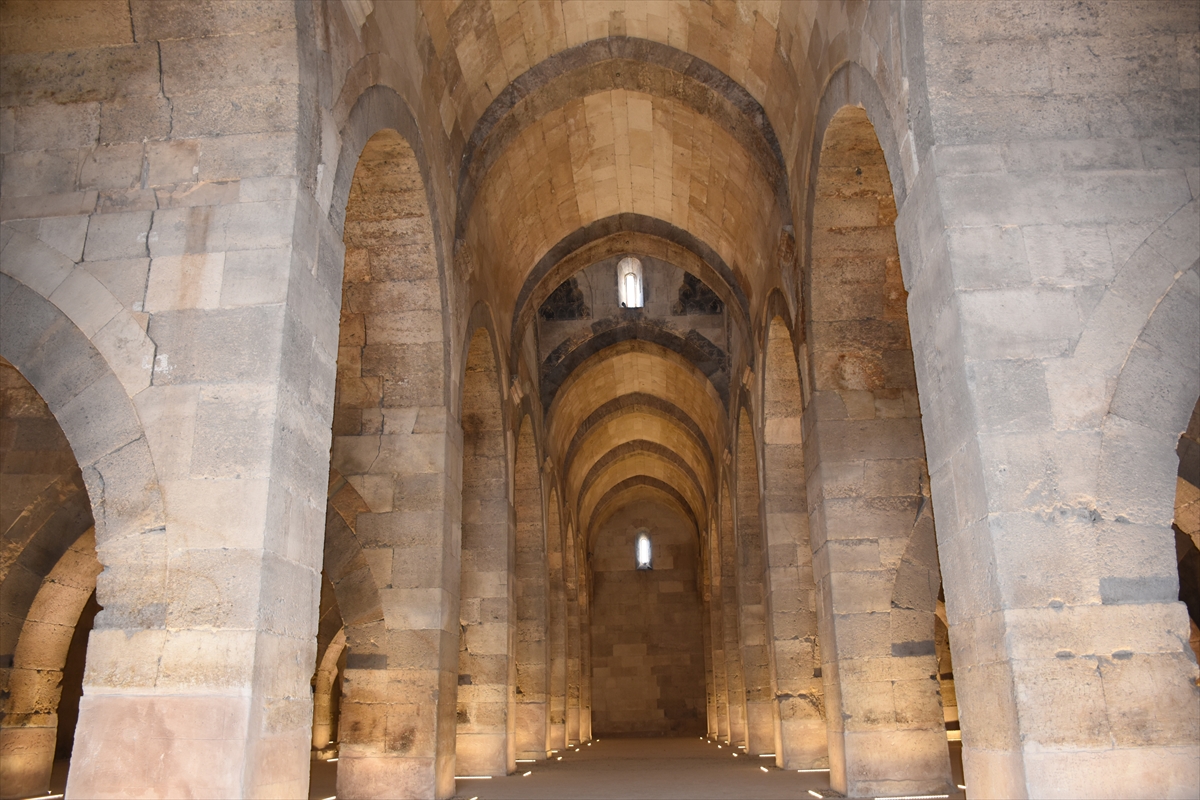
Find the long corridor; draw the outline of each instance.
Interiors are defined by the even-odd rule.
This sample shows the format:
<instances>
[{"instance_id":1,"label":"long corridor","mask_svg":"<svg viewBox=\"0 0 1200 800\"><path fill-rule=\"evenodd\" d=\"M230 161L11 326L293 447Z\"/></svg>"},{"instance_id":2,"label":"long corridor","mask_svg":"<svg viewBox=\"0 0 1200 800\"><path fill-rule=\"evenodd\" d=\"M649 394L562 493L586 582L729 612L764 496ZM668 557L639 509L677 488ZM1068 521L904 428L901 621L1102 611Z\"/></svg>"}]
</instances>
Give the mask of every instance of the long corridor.
<instances>
[{"instance_id":1,"label":"long corridor","mask_svg":"<svg viewBox=\"0 0 1200 800\"><path fill-rule=\"evenodd\" d=\"M706 800L731 799L779 800L812 797L810 790L824 797L841 797L829 789L828 772L802 773L777 769L771 759L734 755L727 745L719 746L700 738L607 738L559 753L562 759L523 765L525 769L512 776L482 780L458 780L456 800L605 800L669 799ZM948 797L966 797L960 790ZM961 773L956 769L956 780L961 780Z\"/></svg>"}]
</instances>

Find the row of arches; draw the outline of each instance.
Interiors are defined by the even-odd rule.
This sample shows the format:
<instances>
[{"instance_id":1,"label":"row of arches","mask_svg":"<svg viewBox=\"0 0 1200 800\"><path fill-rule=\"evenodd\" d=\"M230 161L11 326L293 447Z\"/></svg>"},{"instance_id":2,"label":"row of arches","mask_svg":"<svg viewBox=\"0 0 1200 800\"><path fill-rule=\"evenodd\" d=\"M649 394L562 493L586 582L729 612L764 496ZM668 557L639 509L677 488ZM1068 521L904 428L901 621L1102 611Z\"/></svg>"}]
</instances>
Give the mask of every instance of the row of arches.
<instances>
[{"instance_id":1,"label":"row of arches","mask_svg":"<svg viewBox=\"0 0 1200 800\"><path fill-rule=\"evenodd\" d=\"M87 272L19 231L5 239L4 354L37 389L69 438L94 517L101 613L94 630L71 789L86 796L122 743L111 724L147 651L170 656L133 694L167 721L196 711L156 695L201 686L250 732L230 747L247 756L237 790L298 786L300 740L327 754L337 738L339 795L451 796L455 774L508 774L516 763L589 738L597 728L599 659L597 560L606 524L635 525L630 508L660 506L694 579L708 733L794 768L828 765L841 791L898 793L944 787L949 777L941 661L956 648L970 771L999 795L993 760L1019 750L1017 729L987 730L987 703L1018 682L1006 661L976 647L1005 638L980 622L1050 582L1003 572L1026 554L985 537L992 496L978 486L1004 473L970 437L1024 430L993 401L956 406L961 380L1002 393L1010 374L945 367L977 342L945 308L954 277L926 278L936 269L914 226L890 121L869 75L850 67L834 74L818 118L807 204L792 203L780 148L758 103L704 64L690 64L674 98L646 95L622 81L554 110L654 154L608 180L603 141L566 141L547 112L522 129L488 112L463 161L453 253L444 237L425 147L404 101L378 85L357 96L344 129L327 222L315 267L295 270L296 318L281 322L281 383L254 400L280 412L281 425L238 428L285 467L266 466L223 439L211 447L209 464L166 458L186 405L220 402L181 388L197 364L152 356L116 372L104 365L131 359L87 342L96 322L44 276ZM1161 265L1125 369L1102 419L1098 460L1106 499L1090 504L1047 485L1048 513L1103 521L1094 545L1111 571L1095 576L1103 605L1156 604L1175 627L1165 512L1167 451L1192 405L1195 382L1175 381L1157 405L1144 403L1136 388L1161 372L1186 376L1192 338L1163 335L1151 311L1193 308L1195 265ZM566 279L599 260L637 252L695 276L722 301L727 370L701 368L696 339L650 332L644 316L574 351L552 393L540 381L536 308ZM211 494L187 495L186 481L216 475L269 510L269 550L292 566L245 567L244 582L261 590L245 601L213 551L255 550L212 524ZM214 678L178 666L214 648L245 672L234 644L174 647L179 630L209 642L234 629L257 664L243 686L263 707L252 707ZM139 358L152 333L173 357L196 332L157 321L127 338ZM679 153L718 152L667 197ZM662 45L630 62L648 73L680 53ZM579 161L592 172L565 186L551 165ZM701 98L726 114L701 120L676 107ZM35 719L10 696L5 733ZM534 105L556 95L513 92L492 101ZM23 668L50 674L5 629ZM1115 474L1133 458L1141 469L1132 489ZM540 185L577 198L548 209ZM702 203L685 202L700 186L728 188ZM512 211L544 223L531 231L510 226ZM146 779L156 788L188 784L183 775ZM1104 327L1098 322L1077 343L1086 352ZM1178 664L1165 681L1186 701ZM311 720L305 718L304 680L315 688ZM1125 536L1131 507L1145 536ZM308 449L270 448L294 434ZM591 70L594 47L570 54ZM909 315L943 319L916 330ZM807 216L794 239L793 204ZM1116 575L1127 560L1147 573ZM71 578L73 603L89 584ZM1119 285L1100 305L1126 300ZM1171 224L1194 219L1194 201Z\"/></svg>"}]
</instances>

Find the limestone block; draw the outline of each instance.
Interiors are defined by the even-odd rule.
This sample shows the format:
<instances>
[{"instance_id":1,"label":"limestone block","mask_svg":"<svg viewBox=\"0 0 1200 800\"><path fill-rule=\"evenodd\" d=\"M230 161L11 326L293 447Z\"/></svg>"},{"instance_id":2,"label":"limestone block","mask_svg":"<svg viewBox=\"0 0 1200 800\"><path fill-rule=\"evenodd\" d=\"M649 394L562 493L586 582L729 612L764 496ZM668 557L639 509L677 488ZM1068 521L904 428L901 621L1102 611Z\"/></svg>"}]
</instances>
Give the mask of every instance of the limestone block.
<instances>
[{"instance_id":1,"label":"limestone block","mask_svg":"<svg viewBox=\"0 0 1200 800\"><path fill-rule=\"evenodd\" d=\"M106 192L127 192L138 188L142 174L143 160L143 147L139 142L126 144L102 145L92 149L84 159L81 168L79 183L81 188L97 189Z\"/></svg>"},{"instance_id":2,"label":"limestone block","mask_svg":"<svg viewBox=\"0 0 1200 800\"><path fill-rule=\"evenodd\" d=\"M228 308L243 306L255 306L281 302L287 297L290 250L285 247L267 249L247 249L225 253L224 258L224 270L221 283L221 306Z\"/></svg>"},{"instance_id":3,"label":"limestone block","mask_svg":"<svg viewBox=\"0 0 1200 800\"><path fill-rule=\"evenodd\" d=\"M190 788L211 796L233 796L241 785L241 770L214 770L212 764L240 764L239 754L246 745L245 734L250 699L238 697L85 697L81 703L80 719L73 758L78 767L70 773L68 791L92 797L154 791L177 794ZM120 732L132 724L140 726L156 723L167 734L161 738L136 737L122 739Z\"/></svg>"},{"instance_id":4,"label":"limestone block","mask_svg":"<svg viewBox=\"0 0 1200 800\"><path fill-rule=\"evenodd\" d=\"M988 475L989 504L992 511L1017 511L1024 508L1088 508L1096 491L1100 456L1101 436L1096 432L1082 432L1007 434L980 437L979 446L982 453L983 468Z\"/></svg>"},{"instance_id":5,"label":"limestone block","mask_svg":"<svg viewBox=\"0 0 1200 800\"><path fill-rule=\"evenodd\" d=\"M379 451L377 459L372 466L372 471L397 474L406 472L439 474L443 471L445 455L444 434L436 433L414 434L405 435L387 435L376 437L379 444Z\"/></svg>"},{"instance_id":6,"label":"limestone block","mask_svg":"<svg viewBox=\"0 0 1200 800\"><path fill-rule=\"evenodd\" d=\"M150 229L151 216L149 212L138 211L126 213L95 215L90 218L84 253L86 260L104 261L117 259L140 258L147 256L147 235Z\"/></svg>"},{"instance_id":7,"label":"limestone block","mask_svg":"<svg viewBox=\"0 0 1200 800\"><path fill-rule=\"evenodd\" d=\"M222 693L249 690L253 675L255 636L254 630L218 630L177 630L169 632L163 644L156 685L159 690L194 693L205 690Z\"/></svg>"},{"instance_id":8,"label":"limestone block","mask_svg":"<svg viewBox=\"0 0 1200 800\"><path fill-rule=\"evenodd\" d=\"M1065 798L1081 793L1100 798L1115 798L1123 794L1151 798L1187 798L1200 777L1193 747L1155 747L1104 749L1097 752L1077 751L1068 755L1051 750L1024 753L1025 774L1030 797Z\"/></svg>"},{"instance_id":9,"label":"limestone block","mask_svg":"<svg viewBox=\"0 0 1200 800\"><path fill-rule=\"evenodd\" d=\"M173 125L172 134L178 137L219 137L233 135L295 130L298 122L298 106L295 87L288 85L264 85L227 88L192 87L198 90L191 93L172 96Z\"/></svg>"},{"instance_id":10,"label":"limestone block","mask_svg":"<svg viewBox=\"0 0 1200 800\"><path fill-rule=\"evenodd\" d=\"M1039 282L1066 285L1081 283L1103 285L1112 279L1116 270L1106 225L1035 225L1022 228L1030 271L1039 277Z\"/></svg>"},{"instance_id":11,"label":"limestone block","mask_svg":"<svg viewBox=\"0 0 1200 800\"><path fill-rule=\"evenodd\" d=\"M252 381L277 369L278 347L283 311L278 307L253 307L242 309L220 310L183 310L157 313L151 319L149 334L158 344L155 383L171 384ZM205 342L204 348L196 347L196 342Z\"/></svg>"},{"instance_id":12,"label":"limestone block","mask_svg":"<svg viewBox=\"0 0 1200 800\"><path fill-rule=\"evenodd\" d=\"M152 313L164 310L215 308L220 305L220 300L225 259L225 253L210 253L179 256L165 256L152 259L146 291L144 311Z\"/></svg>"},{"instance_id":13,"label":"limestone block","mask_svg":"<svg viewBox=\"0 0 1200 800\"><path fill-rule=\"evenodd\" d=\"M891 656L891 633L889 615L885 613L867 612L837 614L834 619L834 624L837 630L838 641L836 656L844 665L846 660L861 658L865 659ZM824 663L830 663L829 658L834 655L832 648L827 652L823 647L822 656ZM890 592L881 590L877 593L881 598L886 594L890 603Z\"/></svg>"},{"instance_id":14,"label":"limestone block","mask_svg":"<svg viewBox=\"0 0 1200 800\"><path fill-rule=\"evenodd\" d=\"M225 628L240 630L253 629L258 625L260 613L258 607L262 591L259 587L263 555L256 550L188 550L171 552L168 557L167 593L170 600L168 621L172 628L200 627Z\"/></svg>"},{"instance_id":15,"label":"limestone block","mask_svg":"<svg viewBox=\"0 0 1200 800\"><path fill-rule=\"evenodd\" d=\"M243 202L232 205L169 208L155 212L154 225L149 237L150 255L154 257L190 253L280 248L290 246L294 206L291 200L255 202L242 197Z\"/></svg>"},{"instance_id":16,"label":"limestone block","mask_svg":"<svg viewBox=\"0 0 1200 800\"><path fill-rule=\"evenodd\" d=\"M414 629L442 629L449 609L442 606L443 592L438 586L426 588L390 588L380 589L379 594L383 607L386 623L389 629L409 630Z\"/></svg>"},{"instance_id":17,"label":"limestone block","mask_svg":"<svg viewBox=\"0 0 1200 800\"><path fill-rule=\"evenodd\" d=\"M90 338L124 310L119 301L110 293L86 270L77 267L58 286L48 299L68 316L85 336Z\"/></svg>"},{"instance_id":18,"label":"limestone block","mask_svg":"<svg viewBox=\"0 0 1200 800\"><path fill-rule=\"evenodd\" d=\"M142 311L147 277L150 261L146 258L106 261L86 261L82 266L106 287L108 291L127 309L137 312ZM78 257L82 260L82 246Z\"/></svg>"},{"instance_id":19,"label":"limestone block","mask_svg":"<svg viewBox=\"0 0 1200 800\"><path fill-rule=\"evenodd\" d=\"M104 356L129 395L134 396L149 386L153 362L153 345L132 315L118 314L96 334L92 342Z\"/></svg>"},{"instance_id":20,"label":"limestone block","mask_svg":"<svg viewBox=\"0 0 1200 800\"><path fill-rule=\"evenodd\" d=\"M1112 414L1106 421L1104 427L1104 448L1099 467L1097 509L1105 518L1114 519L1119 516L1138 524L1168 526L1173 516L1172 498L1163 496L1157 488L1171 484L1178 468L1174 450L1177 440L1176 436L1147 428Z\"/></svg>"},{"instance_id":21,"label":"limestone block","mask_svg":"<svg viewBox=\"0 0 1200 800\"><path fill-rule=\"evenodd\" d=\"M206 140L198 159L198 179L206 181L218 181L269 176L286 176L294 174L298 141L295 132L289 132L225 135Z\"/></svg>"},{"instance_id":22,"label":"limestone block","mask_svg":"<svg viewBox=\"0 0 1200 800\"><path fill-rule=\"evenodd\" d=\"M976 416L981 433L1040 430L1048 429L1051 419L1049 402L1044 371L1041 362L1034 360L1009 360L970 362L967 366L967 380L972 392Z\"/></svg>"},{"instance_id":23,"label":"limestone block","mask_svg":"<svg viewBox=\"0 0 1200 800\"><path fill-rule=\"evenodd\" d=\"M84 684L89 695L120 692L130 689L151 689L155 686L158 675L158 665L168 634L165 630L125 630L97 628L89 635L88 656Z\"/></svg>"},{"instance_id":24,"label":"limestone block","mask_svg":"<svg viewBox=\"0 0 1200 800\"><path fill-rule=\"evenodd\" d=\"M13 109L14 119L12 149L16 151L27 150L61 150L92 146L98 141L101 106L97 103L84 103L65 105L50 103L40 103Z\"/></svg>"},{"instance_id":25,"label":"limestone block","mask_svg":"<svg viewBox=\"0 0 1200 800\"><path fill-rule=\"evenodd\" d=\"M265 519L267 496L266 479L243 478L231 480L164 480L162 484L165 508L171 520L168 530L169 547L173 550L220 548L246 548L261 545L262 529Z\"/></svg>"},{"instance_id":26,"label":"limestone block","mask_svg":"<svg viewBox=\"0 0 1200 800\"><path fill-rule=\"evenodd\" d=\"M5 155L3 167L3 180L7 193L11 198L48 194L67 194L77 189L76 180L88 151L83 149L20 151Z\"/></svg>"},{"instance_id":27,"label":"limestone block","mask_svg":"<svg viewBox=\"0 0 1200 800\"><path fill-rule=\"evenodd\" d=\"M101 105L99 139L101 144L139 143L146 139L160 141L171 133L171 108L167 98L155 95L144 96L130 95L107 100Z\"/></svg>"},{"instance_id":28,"label":"limestone block","mask_svg":"<svg viewBox=\"0 0 1200 800\"><path fill-rule=\"evenodd\" d=\"M1079 567L1089 562L1088 554L1095 552L1097 532L1089 509L1061 507L1045 515L1026 512L1016 512L991 515L989 529L994 543L998 586L1006 599L1006 604L1019 607L1044 606L1055 600L1070 603L1094 601L1096 592L1096 576Z\"/></svg>"},{"instance_id":29,"label":"limestone block","mask_svg":"<svg viewBox=\"0 0 1200 800\"><path fill-rule=\"evenodd\" d=\"M159 89L158 56L156 43L98 47L68 52L14 54L6 58L0 76L0 105L26 105L42 100L50 100L62 104L109 101L120 95L156 95Z\"/></svg>"},{"instance_id":30,"label":"limestone block","mask_svg":"<svg viewBox=\"0 0 1200 800\"><path fill-rule=\"evenodd\" d=\"M991 174L944 178L939 181L947 223L950 227L998 224L1021 225L1087 223L1164 218L1191 200L1185 179L1179 172L1140 170L1071 171L1040 177L1025 175Z\"/></svg>"},{"instance_id":31,"label":"limestone block","mask_svg":"<svg viewBox=\"0 0 1200 800\"><path fill-rule=\"evenodd\" d=\"M854 573L862 571L878 570L880 566L879 551L879 542L875 539L846 539L827 542L823 549L822 565L831 573Z\"/></svg>"},{"instance_id":32,"label":"limestone block","mask_svg":"<svg viewBox=\"0 0 1200 800\"><path fill-rule=\"evenodd\" d=\"M275 387L250 384L227 384L222 386L202 388L198 401L190 464L192 477L222 478L227 477L267 477L270 473L276 411Z\"/></svg>"},{"instance_id":33,"label":"limestone block","mask_svg":"<svg viewBox=\"0 0 1200 800\"><path fill-rule=\"evenodd\" d=\"M117 377L110 373L93 381L58 408L50 404L65 430L79 431L72 436L72 449L79 463L88 467L99 459L137 440L141 435L136 419L128 414L129 401ZM129 470L136 460L125 466L111 460L103 472L113 471L113 480L121 477L115 470ZM143 479L152 468L147 460L139 464L148 470L137 469ZM104 498L118 503L124 500L117 495ZM107 427L96 423L102 419L106 420Z\"/></svg>"},{"instance_id":34,"label":"limestone block","mask_svg":"<svg viewBox=\"0 0 1200 800\"><path fill-rule=\"evenodd\" d=\"M1200 734L1200 720L1183 710L1195 707L1200 691L1196 685L1196 667L1184 652L1155 655L1134 654L1127 651L1117 651L1112 659L1099 659L1098 670L1102 678L1107 713L1115 746L1132 748L1150 746L1193 746Z\"/></svg>"},{"instance_id":35,"label":"limestone block","mask_svg":"<svg viewBox=\"0 0 1200 800\"><path fill-rule=\"evenodd\" d=\"M203 85L212 88L232 88L265 84L297 83L295 33L285 30L267 30L262 32L207 38L176 39L162 42L163 91L169 96L186 93L195 86Z\"/></svg>"},{"instance_id":36,"label":"limestone block","mask_svg":"<svg viewBox=\"0 0 1200 800\"><path fill-rule=\"evenodd\" d=\"M191 183L197 180L198 161L201 150L201 140L180 138L167 141L150 142L145 145L145 156L148 168L146 178L147 183L151 186L165 186Z\"/></svg>"},{"instance_id":37,"label":"limestone block","mask_svg":"<svg viewBox=\"0 0 1200 800\"><path fill-rule=\"evenodd\" d=\"M964 345L968 358L986 360L1009 358L1036 358L1062 355L1083 330L1083 318L1075 290L1042 288L1014 290L980 290L961 297Z\"/></svg>"}]
</instances>

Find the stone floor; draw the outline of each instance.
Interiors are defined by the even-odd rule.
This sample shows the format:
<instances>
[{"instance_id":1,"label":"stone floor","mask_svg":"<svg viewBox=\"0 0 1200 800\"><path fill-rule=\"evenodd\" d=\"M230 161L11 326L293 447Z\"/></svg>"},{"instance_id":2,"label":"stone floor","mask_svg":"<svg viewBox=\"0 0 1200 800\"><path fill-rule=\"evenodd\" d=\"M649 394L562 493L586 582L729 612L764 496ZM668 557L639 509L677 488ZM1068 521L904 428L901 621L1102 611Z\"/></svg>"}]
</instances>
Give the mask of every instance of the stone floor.
<instances>
[{"instance_id":1,"label":"stone floor","mask_svg":"<svg viewBox=\"0 0 1200 800\"><path fill-rule=\"evenodd\" d=\"M731 749L698 739L646 738L603 738L598 741L558 754L563 760L519 765L523 771L505 778L458 781L456 800L627 800L652 799L716 800L720 799L791 800L810 798L809 789L825 796L838 796L829 791L828 773L789 773L774 767L772 758L733 757ZM336 763L314 762L310 790L311 800L329 800L335 796ZM961 744L950 742L955 781L962 783ZM962 799L967 795L960 790L949 797Z\"/></svg>"}]
</instances>

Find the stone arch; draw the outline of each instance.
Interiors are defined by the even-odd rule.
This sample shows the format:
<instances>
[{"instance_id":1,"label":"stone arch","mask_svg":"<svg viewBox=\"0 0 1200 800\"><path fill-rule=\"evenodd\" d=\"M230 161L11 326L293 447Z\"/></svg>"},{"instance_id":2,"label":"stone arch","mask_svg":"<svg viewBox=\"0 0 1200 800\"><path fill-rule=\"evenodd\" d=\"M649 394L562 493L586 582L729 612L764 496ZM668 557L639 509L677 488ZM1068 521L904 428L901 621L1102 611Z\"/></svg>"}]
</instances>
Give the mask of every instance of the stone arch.
<instances>
[{"instance_id":1,"label":"stone arch","mask_svg":"<svg viewBox=\"0 0 1200 800\"><path fill-rule=\"evenodd\" d=\"M1192 640L1195 629L1181 601L1182 566L1177 555L1177 534L1168 533L1170 525L1177 525L1177 496L1186 485L1182 434L1195 424L1196 409L1200 409L1200 259L1177 273L1153 308L1123 360L1100 431L1097 503L1097 548L1101 561L1098 591L1102 605L1148 605L1181 639ZM1179 247L1173 252L1163 246L1165 229L1176 229L1176 216L1195 222L1198 203L1194 200L1149 237L1130 260L1159 262L1146 278L1149 283L1157 271L1163 279L1169 266L1198 248ZM1188 692L1183 681L1159 681L1159 703L1188 702ZM1195 657L1187 644L1180 650L1134 656L1141 661L1175 662ZM1173 260L1160 255L1160 249L1172 254ZM1195 673L1194 663L1181 671ZM1170 732L1159 735L1169 741ZM1154 246L1151 254L1140 252Z\"/></svg>"},{"instance_id":2,"label":"stone arch","mask_svg":"<svg viewBox=\"0 0 1200 800\"><path fill-rule=\"evenodd\" d=\"M1178 574L1172 537L1166 533L1174 518L1179 459L1176 450L1200 394L1200 261L1194 260L1187 270L1179 271L1154 307L1132 346L1126 352L1100 431L1098 500L1096 510L1100 518L1097 544L1102 561L1099 595L1103 604L1172 603L1178 599ZM1195 222L1195 207L1178 212ZM1200 202L1193 200L1191 206L1200 208Z\"/></svg>"},{"instance_id":3,"label":"stone arch","mask_svg":"<svg viewBox=\"0 0 1200 800\"><path fill-rule=\"evenodd\" d=\"M356 100L342 133L342 151L334 181L329 220L344 249L331 465L332 492L327 513L326 566L347 629L346 694L341 705L338 794L375 797L382 791L447 796L453 792L453 751L435 731L453 725L453 699L442 674L429 668L431 657L444 668L457 654L447 592L458 588L443 586L444 563L457 559L457 545L446 533L458 500L446 462L456 448L447 405L452 388L437 208L432 201L423 145L410 113L398 95L384 87L371 87ZM389 687L397 669L413 676L412 692L398 694Z\"/></svg>"},{"instance_id":4,"label":"stone arch","mask_svg":"<svg viewBox=\"0 0 1200 800\"><path fill-rule=\"evenodd\" d=\"M549 720L548 706L549 688L549 639L547 635L549 594L547 560L547 535L543 520L545 512L537 449L531 417L526 413L520 422L515 454L514 505L516 518L515 597L516 623L515 661L516 685L516 758L545 758L548 752Z\"/></svg>"},{"instance_id":5,"label":"stone arch","mask_svg":"<svg viewBox=\"0 0 1200 800\"><path fill-rule=\"evenodd\" d=\"M505 775L515 769L516 747L515 670L513 632L515 617L511 577L515 556L513 508L510 504L502 376L493 335L485 324L477 326L469 334L462 383L462 503L460 624L462 632L459 652L456 749L457 773L471 775ZM474 318L487 315L485 307L478 306Z\"/></svg>"},{"instance_id":6,"label":"stone arch","mask_svg":"<svg viewBox=\"0 0 1200 800\"><path fill-rule=\"evenodd\" d=\"M781 742L777 754L777 765L787 769L821 768L829 763L817 620L817 590L813 575L813 553L805 485L804 397L792 333L784 317L777 313L771 317L765 329L763 381L763 499L776 670ZM777 303L773 310L787 312Z\"/></svg>"},{"instance_id":7,"label":"stone arch","mask_svg":"<svg viewBox=\"0 0 1200 800\"><path fill-rule=\"evenodd\" d=\"M329 744L336 740L338 725L338 702L340 698L340 683L338 678L345 668L343 656L347 655L347 644L344 628L338 631L330 641L319 658L313 681L313 724L312 743L313 749L319 753L327 750Z\"/></svg>"},{"instance_id":8,"label":"stone arch","mask_svg":"<svg viewBox=\"0 0 1200 800\"><path fill-rule=\"evenodd\" d=\"M344 235L346 212L354 175L362 153L371 139L386 130L394 130L411 148L421 179L423 192L433 231L441 230L441 217L434 193L428 158L420 129L407 103L395 90L387 86L377 84L367 88L357 97L340 132L341 145L333 184L329 212L329 219L335 231ZM440 236L434 236L431 243L436 260L442 306L445 309L445 257Z\"/></svg>"},{"instance_id":9,"label":"stone arch","mask_svg":"<svg viewBox=\"0 0 1200 800\"><path fill-rule=\"evenodd\" d=\"M112 630L127 627L160 627L166 622L165 577L161 569L166 557L162 501L155 467L141 422L122 383L103 356L64 312L25 284L5 274L0 276L0 356L10 362L36 389L58 421L74 453L86 485L96 529L97 555L105 570L97 581L98 600L104 609L97 621L97 630Z\"/></svg>"},{"instance_id":10,"label":"stone arch","mask_svg":"<svg viewBox=\"0 0 1200 800\"><path fill-rule=\"evenodd\" d=\"M818 118L808 214L810 234L803 274L812 407L804 422L809 514L813 523L815 578L821 597L818 616L832 786L848 794L896 794L943 790L950 782L949 756L937 685L907 662L932 656L910 652L933 640L933 616L921 617L929 630L909 630L904 618L911 612L892 603L897 591L910 603L897 578L908 581L903 557L916 526L926 524L928 481L904 285L895 230L897 207L907 195L897 160L881 143L872 120L888 126L887 110L867 73L849 64L831 78ZM871 662L871 676L856 666Z\"/></svg>"},{"instance_id":11,"label":"stone arch","mask_svg":"<svg viewBox=\"0 0 1200 800\"><path fill-rule=\"evenodd\" d=\"M625 252L642 252L694 273L717 293L728 308L733 309L739 324L749 319L749 306L744 287L723 257L706 242L691 232L659 218L628 211L592 221L565 236L542 254L525 279L516 300L512 326L514 340L548 296L560 283L590 265L605 258Z\"/></svg>"},{"instance_id":12,"label":"stone arch","mask_svg":"<svg viewBox=\"0 0 1200 800\"><path fill-rule=\"evenodd\" d=\"M18 797L46 791L50 784L58 731L63 675L77 626L88 602L93 596L101 566L96 557L94 527L88 527L62 554L47 573L25 615L7 676L0 738L4 764L0 772L3 797Z\"/></svg>"},{"instance_id":13,"label":"stone arch","mask_svg":"<svg viewBox=\"0 0 1200 800\"><path fill-rule=\"evenodd\" d=\"M356 657L351 662L354 667L370 659L366 654L375 652L382 637L384 616L378 581L371 568L359 529L359 516L371 513L371 508L353 485L335 471L331 471L329 499L325 530L323 572L333 591L338 614L342 621L346 640Z\"/></svg>"},{"instance_id":14,"label":"stone arch","mask_svg":"<svg viewBox=\"0 0 1200 800\"><path fill-rule=\"evenodd\" d=\"M754 97L740 84L703 59L652 40L625 36L611 36L588 41L552 54L513 80L493 100L478 120L466 144L458 183L461 202L456 234L460 236L479 182L497 156L527 123L561 107L565 94L554 89L557 82L590 87L591 93L617 88L639 91L653 86L660 97L674 96L698 112L713 114L762 165L763 171L773 177L773 185L783 207L787 208L787 175L782 151L766 112Z\"/></svg>"}]
</instances>

